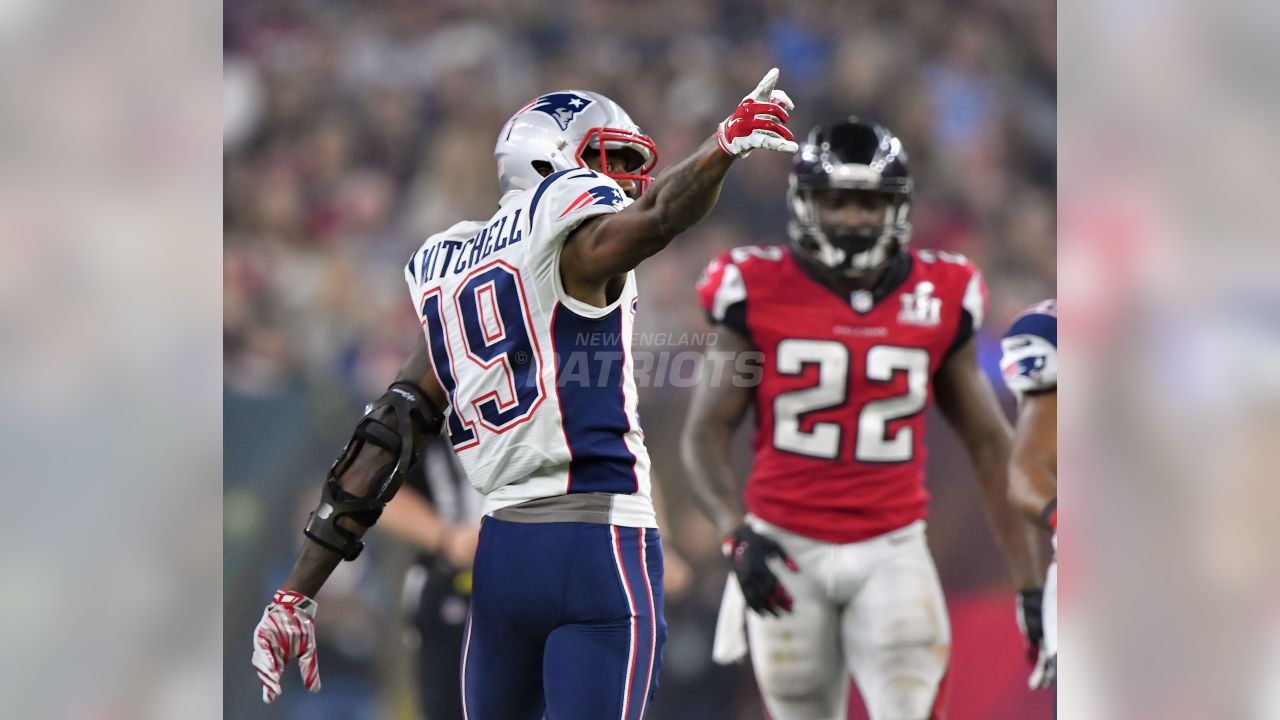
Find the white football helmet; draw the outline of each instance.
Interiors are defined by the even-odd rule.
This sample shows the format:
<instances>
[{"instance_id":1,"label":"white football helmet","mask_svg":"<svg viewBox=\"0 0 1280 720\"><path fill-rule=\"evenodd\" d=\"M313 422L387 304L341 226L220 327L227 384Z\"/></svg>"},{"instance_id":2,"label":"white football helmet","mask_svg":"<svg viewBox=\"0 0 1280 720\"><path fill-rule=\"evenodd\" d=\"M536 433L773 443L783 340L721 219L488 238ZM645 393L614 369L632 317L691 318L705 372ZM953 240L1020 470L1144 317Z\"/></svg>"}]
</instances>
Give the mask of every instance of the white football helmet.
<instances>
[{"instance_id":1,"label":"white football helmet","mask_svg":"<svg viewBox=\"0 0 1280 720\"><path fill-rule=\"evenodd\" d=\"M599 93L577 90L563 90L542 95L522 107L501 129L494 151L503 198L511 193L535 187L544 179L534 166L535 162L546 162L554 172L584 166L587 152L600 152L601 168L606 167L606 151L632 149L640 159L629 162L625 173L604 173L617 180L634 180L641 193L653 179L649 174L656 164L658 156L654 141L644 134L619 105Z\"/></svg>"}]
</instances>

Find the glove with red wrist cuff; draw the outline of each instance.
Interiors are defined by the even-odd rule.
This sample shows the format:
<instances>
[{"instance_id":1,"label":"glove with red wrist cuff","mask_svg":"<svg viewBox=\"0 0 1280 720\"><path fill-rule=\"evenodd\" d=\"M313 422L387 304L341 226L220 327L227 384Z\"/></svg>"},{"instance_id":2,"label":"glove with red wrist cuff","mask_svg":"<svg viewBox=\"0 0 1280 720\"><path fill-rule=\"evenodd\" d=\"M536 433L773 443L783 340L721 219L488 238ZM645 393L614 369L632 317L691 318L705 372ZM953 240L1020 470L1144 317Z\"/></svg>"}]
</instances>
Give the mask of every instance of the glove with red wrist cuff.
<instances>
[{"instance_id":1,"label":"glove with red wrist cuff","mask_svg":"<svg viewBox=\"0 0 1280 720\"><path fill-rule=\"evenodd\" d=\"M262 694L264 703L272 703L281 694L281 681L285 667L291 658L297 658L304 685L311 692L318 692L321 686L318 671L314 619L318 603L300 593L281 589L276 591L254 632L254 649L252 661L262 685Z\"/></svg>"},{"instance_id":2,"label":"glove with red wrist cuff","mask_svg":"<svg viewBox=\"0 0 1280 720\"><path fill-rule=\"evenodd\" d=\"M764 77L754 91L746 96L731 115L719 125L716 134L716 141L721 150L734 157L745 157L754 149L759 148L788 153L796 153L798 146L790 130L785 126L794 105L785 92L775 89L779 74L778 68L773 68Z\"/></svg>"}]
</instances>

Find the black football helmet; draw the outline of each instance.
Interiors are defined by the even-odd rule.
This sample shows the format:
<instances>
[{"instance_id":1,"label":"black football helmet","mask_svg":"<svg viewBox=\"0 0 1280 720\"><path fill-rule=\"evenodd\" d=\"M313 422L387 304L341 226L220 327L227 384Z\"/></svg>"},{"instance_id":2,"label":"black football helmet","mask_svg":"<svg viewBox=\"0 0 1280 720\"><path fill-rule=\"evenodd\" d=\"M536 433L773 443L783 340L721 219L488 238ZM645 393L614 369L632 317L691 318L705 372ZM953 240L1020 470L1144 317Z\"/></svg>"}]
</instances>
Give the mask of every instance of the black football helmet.
<instances>
[{"instance_id":1,"label":"black football helmet","mask_svg":"<svg viewBox=\"0 0 1280 720\"><path fill-rule=\"evenodd\" d=\"M886 128L878 124L851 117L844 121L815 127L795 155L789 180L788 201L791 216L789 231L792 245L803 257L818 265L851 277L861 276L879 267L903 250L910 240L911 228L908 218L913 183L903 143ZM814 201L815 191L829 189L884 193L888 201L883 225L827 226L820 224Z\"/></svg>"}]
</instances>

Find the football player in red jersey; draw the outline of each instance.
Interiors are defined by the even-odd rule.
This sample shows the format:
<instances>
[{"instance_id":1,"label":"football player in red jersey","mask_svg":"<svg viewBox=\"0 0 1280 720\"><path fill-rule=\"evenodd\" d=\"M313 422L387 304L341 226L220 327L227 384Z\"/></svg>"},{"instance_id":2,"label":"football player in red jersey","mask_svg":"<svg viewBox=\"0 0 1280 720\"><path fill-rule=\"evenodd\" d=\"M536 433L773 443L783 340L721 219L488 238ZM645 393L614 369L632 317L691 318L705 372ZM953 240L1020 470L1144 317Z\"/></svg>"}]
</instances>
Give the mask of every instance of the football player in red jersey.
<instances>
[{"instance_id":1,"label":"football player in red jersey","mask_svg":"<svg viewBox=\"0 0 1280 720\"><path fill-rule=\"evenodd\" d=\"M795 157L789 188L790 247L737 247L711 263L699 284L700 299L717 327L683 433L682 455L700 503L723 533L736 582L730 581L717 638L717 660L733 658L732 627L740 628L743 604L755 674L769 712L777 720L845 718L849 674L855 678L872 720L922 720L940 717L951 635L942 590L925 538L925 409L933 398L968 450L997 539L1019 589L1034 591L1044 576L1034 531L1006 501L1011 429L976 358L974 335L983 321L987 293L978 269L960 254L909 249L912 181L901 140L879 125L854 118L814 129ZM756 412L755 456L743 503L730 464L730 439L750 408ZM763 360L755 369L740 361L750 352ZM728 353L739 361L712 362Z\"/></svg>"}]
</instances>

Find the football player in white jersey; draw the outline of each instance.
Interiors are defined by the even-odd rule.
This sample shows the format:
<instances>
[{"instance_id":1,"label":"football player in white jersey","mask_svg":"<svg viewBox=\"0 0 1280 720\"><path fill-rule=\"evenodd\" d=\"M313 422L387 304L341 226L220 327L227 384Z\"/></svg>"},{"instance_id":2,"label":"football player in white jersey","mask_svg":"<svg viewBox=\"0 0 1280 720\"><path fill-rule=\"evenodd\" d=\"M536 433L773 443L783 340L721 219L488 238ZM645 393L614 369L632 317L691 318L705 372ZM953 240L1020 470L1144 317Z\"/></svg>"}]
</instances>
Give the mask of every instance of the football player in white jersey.
<instances>
[{"instance_id":1,"label":"football player in white jersey","mask_svg":"<svg viewBox=\"0 0 1280 720\"><path fill-rule=\"evenodd\" d=\"M1026 310L1015 319L1002 341L1002 374L1006 384L1018 397L1019 409L1009 473L1009 500L1030 518L1046 527L1052 534L1056 553L1056 533L1057 403L1056 300L1046 300ZM1057 633L1056 628L1056 600L1057 568L1056 558L1049 565L1041 596L1034 591L1024 591L1019 608L1019 623L1028 642L1030 659L1035 663L1028 684L1033 689L1047 688L1053 683L1056 672Z\"/></svg>"},{"instance_id":2,"label":"football player in white jersey","mask_svg":"<svg viewBox=\"0 0 1280 720\"><path fill-rule=\"evenodd\" d=\"M428 239L406 265L405 275L423 330L421 341L385 395L369 407L325 483L322 501L308 523L303 552L254 632L254 659L267 703L278 697L287 660L297 657L306 688L319 690L313 622L316 594L339 560L357 557L362 536L398 487L424 437L444 427L471 483L487 497L474 568L473 600L461 670L465 717L474 720L641 718L656 682L664 637L661 550L650 493L649 460L636 412L637 395L629 346L638 297L633 269L711 211L730 165L756 148L792 154L797 147L786 125L792 101L775 87L779 71L773 69L694 154L653 179L657 149L616 103L598 93L568 90L545 94L524 105L500 130L495 152L502 193L499 209L489 220L460 223Z\"/></svg>"}]
</instances>

